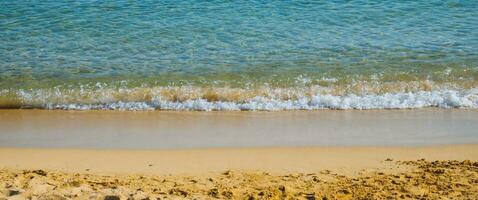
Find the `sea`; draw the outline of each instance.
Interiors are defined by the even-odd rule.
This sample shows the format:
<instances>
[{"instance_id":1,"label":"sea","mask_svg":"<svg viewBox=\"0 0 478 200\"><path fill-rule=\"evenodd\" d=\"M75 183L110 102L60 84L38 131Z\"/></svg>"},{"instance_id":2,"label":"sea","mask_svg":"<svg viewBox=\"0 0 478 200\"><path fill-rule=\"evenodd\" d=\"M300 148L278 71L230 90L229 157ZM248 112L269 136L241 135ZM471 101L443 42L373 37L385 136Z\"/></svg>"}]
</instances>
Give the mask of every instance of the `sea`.
<instances>
[{"instance_id":1,"label":"sea","mask_svg":"<svg viewBox=\"0 0 478 200\"><path fill-rule=\"evenodd\" d=\"M289 0L275 1L185 0L165 1L86 0L76 1L54 0L2 0L0 4L0 108L21 109L116 110L272 111L338 109L409 109L422 108L455 109L478 109L478 0L420 0L344 1L340 0L322 1Z\"/></svg>"}]
</instances>

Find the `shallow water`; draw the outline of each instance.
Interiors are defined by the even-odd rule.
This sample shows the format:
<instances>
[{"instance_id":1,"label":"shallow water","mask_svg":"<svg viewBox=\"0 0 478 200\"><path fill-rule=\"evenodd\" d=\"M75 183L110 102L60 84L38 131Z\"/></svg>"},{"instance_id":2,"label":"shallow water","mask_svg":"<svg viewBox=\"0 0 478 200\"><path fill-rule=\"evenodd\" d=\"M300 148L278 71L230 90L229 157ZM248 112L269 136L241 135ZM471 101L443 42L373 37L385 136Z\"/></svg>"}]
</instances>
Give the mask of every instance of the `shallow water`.
<instances>
[{"instance_id":1,"label":"shallow water","mask_svg":"<svg viewBox=\"0 0 478 200\"><path fill-rule=\"evenodd\" d=\"M310 2L304 1L280 1L276 2L258 1L239 2L223 1L151 1L141 2L119 1L88 1L74 2L52 1L1 1L0 9L0 107L60 109L115 109L230 110L340 109L420 108L425 107L458 108L478 108L478 1L351 1Z\"/></svg>"}]
</instances>

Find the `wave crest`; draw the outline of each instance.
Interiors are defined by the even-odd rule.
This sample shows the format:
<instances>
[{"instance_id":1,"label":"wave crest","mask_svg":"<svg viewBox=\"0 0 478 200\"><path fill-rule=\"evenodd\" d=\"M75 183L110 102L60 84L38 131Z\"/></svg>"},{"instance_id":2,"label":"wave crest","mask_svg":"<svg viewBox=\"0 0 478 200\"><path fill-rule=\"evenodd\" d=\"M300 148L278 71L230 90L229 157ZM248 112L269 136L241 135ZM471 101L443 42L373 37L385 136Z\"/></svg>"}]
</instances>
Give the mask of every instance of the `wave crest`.
<instances>
[{"instance_id":1,"label":"wave crest","mask_svg":"<svg viewBox=\"0 0 478 200\"><path fill-rule=\"evenodd\" d=\"M78 110L185 110L208 111L230 111L253 110L275 111L284 110L309 110L332 109L402 109L431 107L448 108L478 108L478 88L465 90L443 89L428 91L390 92L378 94L349 94L335 95L332 91L321 88L273 88L250 89L218 88L212 89L180 87L176 88L141 88L112 90L106 89L92 91L78 90L34 90L28 91L24 90L12 91L4 90L0 92L0 105L5 108L7 107L30 108Z\"/></svg>"}]
</instances>

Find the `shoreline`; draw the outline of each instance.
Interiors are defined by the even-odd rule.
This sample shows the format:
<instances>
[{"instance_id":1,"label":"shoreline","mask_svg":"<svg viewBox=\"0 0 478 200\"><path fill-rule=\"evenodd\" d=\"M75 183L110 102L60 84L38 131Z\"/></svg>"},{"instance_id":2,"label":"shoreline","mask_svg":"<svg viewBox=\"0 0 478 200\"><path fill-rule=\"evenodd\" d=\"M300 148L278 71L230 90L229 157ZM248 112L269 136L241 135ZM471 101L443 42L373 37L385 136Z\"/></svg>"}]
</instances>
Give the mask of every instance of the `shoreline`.
<instances>
[{"instance_id":1,"label":"shoreline","mask_svg":"<svg viewBox=\"0 0 478 200\"><path fill-rule=\"evenodd\" d=\"M51 109L80 110L134 110L138 111L153 110L185 110L208 111L242 111L246 110L263 111L303 110L342 109L348 110L361 109L390 109L425 108L435 107L442 108L465 108L474 109L478 108L478 103L476 99L476 92L474 88L433 88L428 81L412 82L404 83L404 88L396 85L385 85L377 87L376 83L369 86L361 84L335 88L334 86L324 87L316 85L285 88L258 88L254 89L244 88L184 87L173 87L105 88L69 88L65 90L59 88L51 89L11 90L0 91L0 107L9 108L19 107ZM409 89L411 83L416 86ZM349 89L358 91L349 91Z\"/></svg>"},{"instance_id":2,"label":"shoreline","mask_svg":"<svg viewBox=\"0 0 478 200\"><path fill-rule=\"evenodd\" d=\"M477 125L478 110L433 109L429 110L416 109L418 110L391 110L341 111L330 110L324 111L250 112L182 112L172 111L148 112L93 111L31 110L0 110L0 147L47 148L130 149L171 149L265 147L364 146L422 146L452 144L478 143Z\"/></svg>"}]
</instances>

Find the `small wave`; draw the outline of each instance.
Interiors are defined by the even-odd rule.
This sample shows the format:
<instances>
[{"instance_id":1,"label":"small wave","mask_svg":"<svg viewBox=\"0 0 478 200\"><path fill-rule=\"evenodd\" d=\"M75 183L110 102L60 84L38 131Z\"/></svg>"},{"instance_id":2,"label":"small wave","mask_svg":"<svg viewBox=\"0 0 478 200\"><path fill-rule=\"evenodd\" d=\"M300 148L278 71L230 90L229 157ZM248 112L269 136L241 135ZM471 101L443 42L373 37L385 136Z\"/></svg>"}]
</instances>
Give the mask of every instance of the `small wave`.
<instances>
[{"instance_id":1,"label":"small wave","mask_svg":"<svg viewBox=\"0 0 478 200\"><path fill-rule=\"evenodd\" d=\"M227 101L213 101L201 98L179 101L165 99L161 96L154 96L148 101L108 101L101 103L53 103L35 104L24 101L22 107L31 107L47 109L86 110L135 110L139 111L146 110L174 110L197 111L269 111L292 110L307 110L338 109L342 110L353 109L403 109L432 107L447 108L478 108L478 88L464 91L450 90L428 91L408 92L377 94L359 95L351 94L342 96L327 94L318 94L310 96L305 96L294 99L282 99L269 96L257 96L241 102Z\"/></svg>"}]
</instances>

